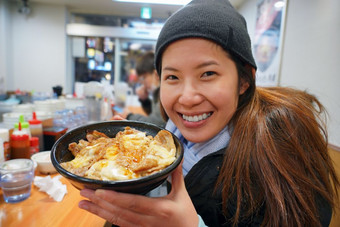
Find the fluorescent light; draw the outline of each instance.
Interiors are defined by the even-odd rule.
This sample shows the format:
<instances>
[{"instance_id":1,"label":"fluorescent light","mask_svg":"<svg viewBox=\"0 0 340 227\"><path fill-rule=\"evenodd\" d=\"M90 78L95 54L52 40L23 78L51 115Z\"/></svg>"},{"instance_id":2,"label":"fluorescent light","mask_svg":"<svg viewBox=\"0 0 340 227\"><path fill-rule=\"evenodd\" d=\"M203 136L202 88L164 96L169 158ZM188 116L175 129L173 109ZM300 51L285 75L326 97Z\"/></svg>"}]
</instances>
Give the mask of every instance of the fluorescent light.
<instances>
[{"instance_id":1,"label":"fluorescent light","mask_svg":"<svg viewBox=\"0 0 340 227\"><path fill-rule=\"evenodd\" d=\"M144 3L155 4L159 4L176 5L184 5L190 2L192 0L114 0L112 1L122 2L139 3Z\"/></svg>"}]
</instances>

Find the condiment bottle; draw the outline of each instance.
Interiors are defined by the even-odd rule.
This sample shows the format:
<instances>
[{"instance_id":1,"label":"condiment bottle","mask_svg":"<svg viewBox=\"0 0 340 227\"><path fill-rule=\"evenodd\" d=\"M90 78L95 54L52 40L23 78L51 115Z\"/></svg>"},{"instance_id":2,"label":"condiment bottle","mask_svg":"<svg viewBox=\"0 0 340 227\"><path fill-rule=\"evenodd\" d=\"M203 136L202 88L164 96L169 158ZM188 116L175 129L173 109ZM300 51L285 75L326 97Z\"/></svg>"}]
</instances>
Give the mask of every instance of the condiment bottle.
<instances>
[{"instance_id":1,"label":"condiment bottle","mask_svg":"<svg viewBox=\"0 0 340 227\"><path fill-rule=\"evenodd\" d=\"M30 139L30 155L32 156L34 154L39 152L39 138L37 137L32 136Z\"/></svg>"},{"instance_id":2,"label":"condiment bottle","mask_svg":"<svg viewBox=\"0 0 340 227\"><path fill-rule=\"evenodd\" d=\"M29 136L30 137L31 137L31 133L29 128L29 124L26 120L25 122L24 115L20 115L19 117L19 121L21 124L22 131L25 131ZM14 128L15 130L18 129L18 124L20 123L15 123Z\"/></svg>"},{"instance_id":3,"label":"condiment bottle","mask_svg":"<svg viewBox=\"0 0 340 227\"><path fill-rule=\"evenodd\" d=\"M30 154L30 142L28 133L21 128L21 122L19 122L18 125L18 130L14 130L10 138L11 155L11 159L24 158L30 159L31 155Z\"/></svg>"},{"instance_id":4,"label":"condiment bottle","mask_svg":"<svg viewBox=\"0 0 340 227\"><path fill-rule=\"evenodd\" d=\"M0 139L0 163L4 162L5 160L4 154L4 150L3 145L2 147L3 141L1 137Z\"/></svg>"},{"instance_id":5,"label":"condiment bottle","mask_svg":"<svg viewBox=\"0 0 340 227\"><path fill-rule=\"evenodd\" d=\"M43 135L43 130L42 121L38 120L36 116L36 112L33 112L33 116L31 120L27 121L29 122L29 127L31 134L32 137L38 137L39 139L39 151L43 151L44 150Z\"/></svg>"},{"instance_id":6,"label":"condiment bottle","mask_svg":"<svg viewBox=\"0 0 340 227\"><path fill-rule=\"evenodd\" d=\"M5 161L10 160L11 156L10 144L9 139L9 130L5 128L0 128L0 139L1 137L3 141L4 157Z\"/></svg>"}]
</instances>

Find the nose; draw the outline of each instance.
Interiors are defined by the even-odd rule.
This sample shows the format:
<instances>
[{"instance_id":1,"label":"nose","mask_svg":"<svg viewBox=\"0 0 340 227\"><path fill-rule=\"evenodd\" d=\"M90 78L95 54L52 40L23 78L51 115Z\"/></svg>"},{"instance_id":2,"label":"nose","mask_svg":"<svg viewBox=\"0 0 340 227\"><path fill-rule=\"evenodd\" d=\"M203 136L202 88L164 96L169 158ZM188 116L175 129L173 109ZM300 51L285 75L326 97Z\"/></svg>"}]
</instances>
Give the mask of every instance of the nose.
<instances>
[{"instance_id":1,"label":"nose","mask_svg":"<svg viewBox=\"0 0 340 227\"><path fill-rule=\"evenodd\" d=\"M203 99L203 97L200 93L199 89L192 84L190 83L185 83L187 84L183 85L182 91L179 97L178 102L179 103L182 105L187 106L193 106L197 105L201 103Z\"/></svg>"}]
</instances>

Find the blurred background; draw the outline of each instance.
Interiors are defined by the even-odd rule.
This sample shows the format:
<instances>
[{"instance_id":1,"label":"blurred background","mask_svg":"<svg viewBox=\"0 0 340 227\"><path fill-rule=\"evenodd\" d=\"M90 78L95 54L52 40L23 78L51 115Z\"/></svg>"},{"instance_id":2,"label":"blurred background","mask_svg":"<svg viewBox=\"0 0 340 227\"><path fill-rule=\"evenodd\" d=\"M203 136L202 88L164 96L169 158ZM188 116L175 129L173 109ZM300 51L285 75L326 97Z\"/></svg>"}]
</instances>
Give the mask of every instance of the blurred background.
<instances>
[{"instance_id":1,"label":"blurred background","mask_svg":"<svg viewBox=\"0 0 340 227\"><path fill-rule=\"evenodd\" d=\"M112 98L110 93L114 85L123 82L132 87L137 83L134 69L137 57L146 51L153 50L160 30L165 20L183 5L174 5L143 3L132 3L107 0L0 0L0 95L3 101L13 98L9 103L22 104L54 98L66 100L66 109L84 105L84 96L98 98L98 86L100 99ZM289 86L307 90L318 97L328 110L329 116L328 127L331 146L340 147L340 104L338 100L340 79L338 75L340 70L340 29L340 0L282 1L285 9L281 22L280 47L275 79L270 85ZM246 19L252 42L255 42L259 5L270 1L264 0L231 0L232 4ZM8 113L14 109L0 102L0 113Z\"/></svg>"}]
</instances>

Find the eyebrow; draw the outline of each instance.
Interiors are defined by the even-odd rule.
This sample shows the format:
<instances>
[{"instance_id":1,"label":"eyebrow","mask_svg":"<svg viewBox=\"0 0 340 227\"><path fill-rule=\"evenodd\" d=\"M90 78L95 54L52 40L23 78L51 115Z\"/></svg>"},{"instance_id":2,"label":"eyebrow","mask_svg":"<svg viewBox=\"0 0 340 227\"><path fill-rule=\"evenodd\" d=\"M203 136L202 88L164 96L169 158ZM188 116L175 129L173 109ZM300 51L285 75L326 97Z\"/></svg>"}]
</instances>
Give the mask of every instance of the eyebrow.
<instances>
[{"instance_id":1,"label":"eyebrow","mask_svg":"<svg viewBox=\"0 0 340 227\"><path fill-rule=\"evenodd\" d=\"M195 69L197 69L212 65L219 65L216 61L212 60L210 61L204 62L196 66ZM163 70L174 71L176 72L179 71L179 70L175 68L170 66L167 66L163 68Z\"/></svg>"}]
</instances>

